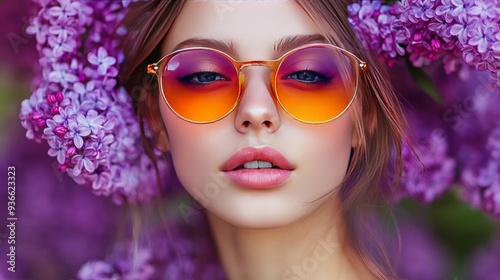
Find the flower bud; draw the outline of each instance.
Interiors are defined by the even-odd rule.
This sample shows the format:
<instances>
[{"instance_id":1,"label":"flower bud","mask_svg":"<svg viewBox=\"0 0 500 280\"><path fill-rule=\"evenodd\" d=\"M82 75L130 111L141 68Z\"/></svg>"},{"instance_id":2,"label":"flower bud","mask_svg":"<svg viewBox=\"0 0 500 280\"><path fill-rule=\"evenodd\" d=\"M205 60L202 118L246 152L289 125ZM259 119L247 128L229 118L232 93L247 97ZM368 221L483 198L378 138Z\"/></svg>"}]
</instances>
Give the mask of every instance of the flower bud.
<instances>
[{"instance_id":1,"label":"flower bud","mask_svg":"<svg viewBox=\"0 0 500 280\"><path fill-rule=\"evenodd\" d=\"M75 146L71 146L66 152L67 157L68 156L71 156L75 154L76 154L76 148Z\"/></svg>"},{"instance_id":2,"label":"flower bud","mask_svg":"<svg viewBox=\"0 0 500 280\"><path fill-rule=\"evenodd\" d=\"M46 123L45 119L39 118L41 119L36 120L36 123L38 127L43 127L47 124Z\"/></svg>"},{"instance_id":3,"label":"flower bud","mask_svg":"<svg viewBox=\"0 0 500 280\"><path fill-rule=\"evenodd\" d=\"M48 102L51 104L53 104L57 102L56 96L52 94L49 94L47 97Z\"/></svg>"},{"instance_id":4,"label":"flower bud","mask_svg":"<svg viewBox=\"0 0 500 280\"><path fill-rule=\"evenodd\" d=\"M59 106L55 106L51 108L51 113L54 115L59 114L59 110L60 108Z\"/></svg>"},{"instance_id":5,"label":"flower bud","mask_svg":"<svg viewBox=\"0 0 500 280\"><path fill-rule=\"evenodd\" d=\"M34 112L30 114L29 117L31 120L35 120L36 121L43 117L43 115L37 112Z\"/></svg>"},{"instance_id":6,"label":"flower bud","mask_svg":"<svg viewBox=\"0 0 500 280\"><path fill-rule=\"evenodd\" d=\"M61 164L56 167L62 172L66 172L66 171L68 167L66 164Z\"/></svg>"},{"instance_id":7,"label":"flower bud","mask_svg":"<svg viewBox=\"0 0 500 280\"><path fill-rule=\"evenodd\" d=\"M62 92L58 91L60 92L57 92L56 97L57 102L62 102L63 98Z\"/></svg>"},{"instance_id":8,"label":"flower bud","mask_svg":"<svg viewBox=\"0 0 500 280\"><path fill-rule=\"evenodd\" d=\"M431 46L433 50L437 51L441 48L441 44L439 40L435 38L436 39L432 39L431 42Z\"/></svg>"},{"instance_id":9,"label":"flower bud","mask_svg":"<svg viewBox=\"0 0 500 280\"><path fill-rule=\"evenodd\" d=\"M417 33L413 35L413 40L416 42L418 42L422 40L423 36L421 33Z\"/></svg>"},{"instance_id":10,"label":"flower bud","mask_svg":"<svg viewBox=\"0 0 500 280\"><path fill-rule=\"evenodd\" d=\"M54 133L58 136L62 136L67 133L68 129L65 127L61 125L58 126L54 128Z\"/></svg>"}]
</instances>

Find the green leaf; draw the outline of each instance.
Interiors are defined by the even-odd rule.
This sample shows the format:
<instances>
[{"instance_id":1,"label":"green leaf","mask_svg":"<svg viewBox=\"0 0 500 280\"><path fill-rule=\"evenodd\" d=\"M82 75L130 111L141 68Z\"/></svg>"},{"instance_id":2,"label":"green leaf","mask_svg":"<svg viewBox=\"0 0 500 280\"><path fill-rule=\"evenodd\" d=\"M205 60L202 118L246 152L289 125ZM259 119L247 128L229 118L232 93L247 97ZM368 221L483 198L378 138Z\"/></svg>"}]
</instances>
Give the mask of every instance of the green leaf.
<instances>
[{"instance_id":1,"label":"green leaf","mask_svg":"<svg viewBox=\"0 0 500 280\"><path fill-rule=\"evenodd\" d=\"M435 83L423 69L414 67L413 65L408 64L409 71L415 84L423 91L432 98L440 105L444 105L441 95Z\"/></svg>"}]
</instances>

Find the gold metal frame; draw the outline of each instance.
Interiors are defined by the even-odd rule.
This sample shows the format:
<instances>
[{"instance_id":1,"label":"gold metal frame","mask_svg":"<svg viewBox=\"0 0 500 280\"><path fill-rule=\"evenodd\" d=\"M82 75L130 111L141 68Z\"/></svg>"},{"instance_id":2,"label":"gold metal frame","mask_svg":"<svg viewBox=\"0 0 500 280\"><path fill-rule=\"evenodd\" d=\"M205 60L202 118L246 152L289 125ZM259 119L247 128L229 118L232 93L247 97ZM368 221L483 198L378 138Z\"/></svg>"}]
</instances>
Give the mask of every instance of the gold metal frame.
<instances>
[{"instance_id":1,"label":"gold metal frame","mask_svg":"<svg viewBox=\"0 0 500 280\"><path fill-rule=\"evenodd\" d=\"M147 73L156 75L158 79L158 83L164 100L168 106L176 115L185 120L194 123L210 123L215 122L224 118L232 112L237 106L241 99L241 90L245 79L241 71L248 66L265 66L272 69L270 76L271 85L273 90L272 96L286 113L297 120L306 123L314 124L325 123L334 120L340 116L349 108L356 96L359 80L359 71L367 69L367 63L358 58L357 56L346 50L334 45L325 43L314 43L312 44L307 44L291 50L287 52L280 57L274 60L258 60L240 61L236 60L229 55L219 50L206 47L193 47L180 49L167 54L158 61L147 66ZM354 94L351 100L344 110L336 116L328 120L317 122L306 121L298 118L289 112L287 110L281 103L276 92L276 75L277 71L283 62L285 58L297 51L312 47L324 47L336 50L350 58L351 61L357 62L357 67L354 67L356 74ZM162 74L161 67L177 54L193 50L206 50L213 51L222 55L230 61L236 70L239 80L239 92L235 103L231 109L225 114L219 118L211 121L194 121L186 118L176 112L170 105L163 92L163 86L161 80Z\"/></svg>"}]
</instances>

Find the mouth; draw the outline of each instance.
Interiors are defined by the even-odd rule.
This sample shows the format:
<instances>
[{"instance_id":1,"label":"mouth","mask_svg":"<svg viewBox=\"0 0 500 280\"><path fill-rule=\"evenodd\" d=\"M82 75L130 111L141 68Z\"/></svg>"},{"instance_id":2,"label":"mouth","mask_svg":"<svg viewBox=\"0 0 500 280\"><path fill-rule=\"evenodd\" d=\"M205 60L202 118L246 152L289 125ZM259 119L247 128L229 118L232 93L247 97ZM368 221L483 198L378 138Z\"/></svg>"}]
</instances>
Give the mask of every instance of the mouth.
<instances>
[{"instance_id":1,"label":"mouth","mask_svg":"<svg viewBox=\"0 0 500 280\"><path fill-rule=\"evenodd\" d=\"M242 165L238 166L234 169L232 170L251 169L283 169L269 161L254 160L245 163Z\"/></svg>"},{"instance_id":2,"label":"mouth","mask_svg":"<svg viewBox=\"0 0 500 280\"><path fill-rule=\"evenodd\" d=\"M220 169L225 172L228 171L232 171L244 169L273 169L294 170L295 168L282 153L275 149L270 147L259 148L253 147L248 147L239 151L232 156L224 163Z\"/></svg>"},{"instance_id":3,"label":"mouth","mask_svg":"<svg viewBox=\"0 0 500 280\"><path fill-rule=\"evenodd\" d=\"M230 181L239 186L252 189L267 189L276 187L284 184L290 178L295 167L289 162L285 156L275 149L270 147L259 148L253 147L248 147L239 151L229 158L221 168Z\"/></svg>"}]
</instances>

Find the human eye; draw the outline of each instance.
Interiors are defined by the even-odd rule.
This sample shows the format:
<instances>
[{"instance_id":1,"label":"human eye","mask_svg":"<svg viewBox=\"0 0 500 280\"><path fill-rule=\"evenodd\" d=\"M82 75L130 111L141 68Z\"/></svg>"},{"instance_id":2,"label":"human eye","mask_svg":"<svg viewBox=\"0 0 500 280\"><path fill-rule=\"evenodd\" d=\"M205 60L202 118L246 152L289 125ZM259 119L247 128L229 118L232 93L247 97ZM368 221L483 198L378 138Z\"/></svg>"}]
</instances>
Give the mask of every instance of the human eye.
<instances>
[{"instance_id":1,"label":"human eye","mask_svg":"<svg viewBox=\"0 0 500 280\"><path fill-rule=\"evenodd\" d=\"M332 80L332 77L330 77L324 74L311 70L300 70L284 76L281 78L284 80L295 80L299 82L310 84L316 84L327 83Z\"/></svg>"},{"instance_id":2,"label":"human eye","mask_svg":"<svg viewBox=\"0 0 500 280\"><path fill-rule=\"evenodd\" d=\"M230 78L227 77L219 73L211 71L199 71L201 72L197 72L180 77L178 77L178 80L182 83L188 85L209 85L217 82L224 81L230 81Z\"/></svg>"}]
</instances>

